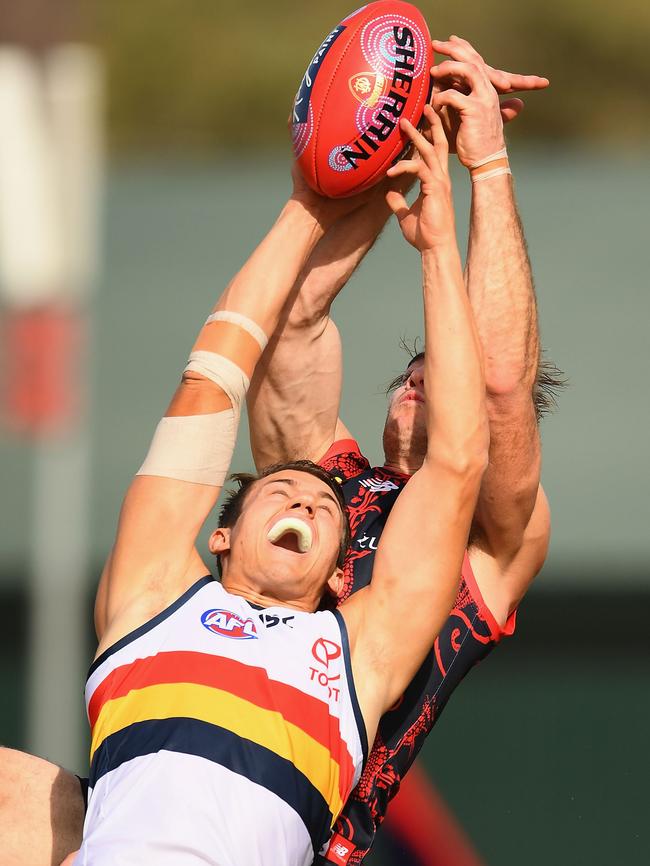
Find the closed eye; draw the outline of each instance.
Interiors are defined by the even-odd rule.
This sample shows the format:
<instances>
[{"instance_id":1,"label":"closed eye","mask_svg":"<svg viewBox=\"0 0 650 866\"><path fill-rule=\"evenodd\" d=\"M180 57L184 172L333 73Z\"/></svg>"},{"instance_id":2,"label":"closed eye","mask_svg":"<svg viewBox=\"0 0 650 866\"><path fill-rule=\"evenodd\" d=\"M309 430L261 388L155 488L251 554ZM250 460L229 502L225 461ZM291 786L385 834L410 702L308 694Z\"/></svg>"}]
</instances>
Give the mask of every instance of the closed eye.
<instances>
[{"instance_id":1,"label":"closed eye","mask_svg":"<svg viewBox=\"0 0 650 866\"><path fill-rule=\"evenodd\" d=\"M267 486L266 493L267 497L271 497L278 496L284 498L288 498L290 493L289 489L285 486L281 486L276 483L272 483Z\"/></svg>"}]
</instances>

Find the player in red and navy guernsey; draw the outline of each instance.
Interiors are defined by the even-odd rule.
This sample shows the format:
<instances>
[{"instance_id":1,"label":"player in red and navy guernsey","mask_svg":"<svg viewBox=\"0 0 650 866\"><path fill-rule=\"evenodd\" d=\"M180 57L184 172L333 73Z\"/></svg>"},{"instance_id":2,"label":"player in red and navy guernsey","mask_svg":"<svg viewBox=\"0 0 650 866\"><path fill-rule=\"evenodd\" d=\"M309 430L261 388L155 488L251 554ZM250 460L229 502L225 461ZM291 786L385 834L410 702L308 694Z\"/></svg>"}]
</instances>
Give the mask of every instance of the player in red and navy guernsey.
<instances>
[{"instance_id":1,"label":"player in red and navy guernsey","mask_svg":"<svg viewBox=\"0 0 650 866\"><path fill-rule=\"evenodd\" d=\"M514 631L516 613L511 613L504 626L499 625L482 599L467 554L464 559L460 586L455 605L431 652L397 706L382 718L370 757L358 786L349 799L343 816L339 819L326 862L358 863L370 847L378 824L386 813L389 801L397 792L401 781L454 689L473 666L485 657L502 637ZM375 552L387 518L399 494L410 477L387 466L371 467L355 440L345 439L333 444L320 463L341 481L351 526L352 542L344 567L344 587L340 597L341 601L368 584L371 578ZM408 367L414 383L421 374L422 356L418 354ZM396 835L402 836L396 826Z\"/></svg>"},{"instance_id":2,"label":"player in red and navy guernsey","mask_svg":"<svg viewBox=\"0 0 650 866\"><path fill-rule=\"evenodd\" d=\"M452 36L448 42L434 42L434 49L450 58L434 68L434 106L444 119L450 143L472 178L472 206L465 282L484 349L491 441L489 467L484 478L463 565L460 589L455 606L430 655L395 708L383 717L364 774L339 818L324 863L361 864L403 778L455 687L503 636L513 631L517 606L545 559L549 535L549 508L540 483L540 447L538 420L549 400L547 371L541 369L535 293L505 150L502 122L518 115L522 102L511 98L499 105L499 93L545 87L546 79L510 74L489 67L468 42ZM271 341L248 394L252 447L258 467L299 455L317 460L341 478L349 510L353 541L346 565L343 598L367 585L372 563L385 521L401 490L422 463L425 451L423 357L415 356L395 383L383 436L385 464L372 469L338 415L342 375L340 336L328 313L332 302L377 238L388 216L381 185L374 196L333 226L315 249L296 287L295 299L286 311L284 327ZM420 845L416 863L428 866L476 866L482 861L460 834L453 852L441 840L426 844L399 822L395 829L413 852ZM473 167L493 163L500 170L476 173ZM427 532L425 515L416 531ZM305 185L304 197L315 196Z\"/></svg>"}]
</instances>

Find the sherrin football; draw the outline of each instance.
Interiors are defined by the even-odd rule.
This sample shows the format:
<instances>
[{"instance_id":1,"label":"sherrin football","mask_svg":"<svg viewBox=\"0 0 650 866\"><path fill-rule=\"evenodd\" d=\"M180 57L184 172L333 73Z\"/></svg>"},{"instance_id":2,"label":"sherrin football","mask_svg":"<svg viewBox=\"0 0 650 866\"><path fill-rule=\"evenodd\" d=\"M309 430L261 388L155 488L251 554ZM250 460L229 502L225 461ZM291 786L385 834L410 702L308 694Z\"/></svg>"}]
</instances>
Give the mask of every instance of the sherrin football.
<instances>
[{"instance_id":1,"label":"sherrin football","mask_svg":"<svg viewBox=\"0 0 650 866\"><path fill-rule=\"evenodd\" d=\"M408 142L399 125L400 118L406 118L417 126L430 92L430 70L433 60L430 33L421 12L412 4L398 0L378 0L359 9L340 22L320 45L306 71L294 101L292 120L292 137L295 156L307 182L316 192L335 198L353 195L377 183L405 149Z\"/></svg>"}]
</instances>

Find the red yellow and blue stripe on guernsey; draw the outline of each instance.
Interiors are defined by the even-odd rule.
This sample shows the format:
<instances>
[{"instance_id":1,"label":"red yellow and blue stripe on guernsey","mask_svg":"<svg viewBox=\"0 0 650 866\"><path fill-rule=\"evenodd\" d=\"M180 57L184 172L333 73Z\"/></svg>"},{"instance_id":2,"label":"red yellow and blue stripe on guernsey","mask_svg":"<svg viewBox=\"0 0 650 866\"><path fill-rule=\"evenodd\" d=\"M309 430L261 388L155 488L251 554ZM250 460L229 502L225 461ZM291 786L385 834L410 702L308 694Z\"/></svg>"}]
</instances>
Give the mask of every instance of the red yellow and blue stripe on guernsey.
<instances>
[{"instance_id":1,"label":"red yellow and blue stripe on guernsey","mask_svg":"<svg viewBox=\"0 0 650 866\"><path fill-rule=\"evenodd\" d=\"M243 659L234 658L242 643L208 635L210 652L170 647L168 622L163 622L167 634L160 652L147 645L147 654L129 658L120 664L119 652L105 677L97 668L103 657L93 665L98 681L88 699L88 715L92 733L90 784L92 790L103 776L131 760L165 750L192 755L220 765L275 793L301 817L316 852L327 838L332 825L359 774L364 746L362 735L356 741L362 744L354 759L341 731L341 719L332 714L329 702L293 684L273 678L262 664L251 664L251 650L242 651ZM196 637L205 649L204 628ZM219 654L220 645L226 645L227 655ZM358 721L356 698L351 701ZM129 637L115 646L127 644ZM225 590L210 581L223 594ZM310 679L305 668L305 682Z\"/></svg>"}]
</instances>

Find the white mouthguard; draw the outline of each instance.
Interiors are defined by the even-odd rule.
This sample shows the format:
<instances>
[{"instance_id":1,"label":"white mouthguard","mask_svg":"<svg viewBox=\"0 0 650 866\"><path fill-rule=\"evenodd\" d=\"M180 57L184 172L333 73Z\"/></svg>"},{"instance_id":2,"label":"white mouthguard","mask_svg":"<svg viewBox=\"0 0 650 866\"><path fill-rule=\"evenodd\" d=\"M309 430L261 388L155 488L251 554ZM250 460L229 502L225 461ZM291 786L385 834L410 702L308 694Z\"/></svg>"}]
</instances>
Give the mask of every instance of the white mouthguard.
<instances>
[{"instance_id":1,"label":"white mouthguard","mask_svg":"<svg viewBox=\"0 0 650 866\"><path fill-rule=\"evenodd\" d=\"M312 533L311 529L305 522L300 519L292 517L286 517L274 524L267 536L268 540L273 543L277 541L284 535L291 532L297 536L299 552L303 553L309 551L312 545Z\"/></svg>"}]
</instances>

